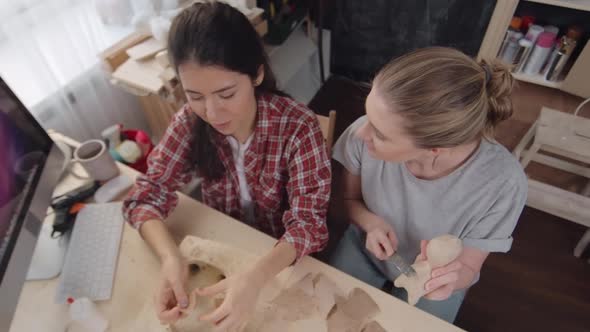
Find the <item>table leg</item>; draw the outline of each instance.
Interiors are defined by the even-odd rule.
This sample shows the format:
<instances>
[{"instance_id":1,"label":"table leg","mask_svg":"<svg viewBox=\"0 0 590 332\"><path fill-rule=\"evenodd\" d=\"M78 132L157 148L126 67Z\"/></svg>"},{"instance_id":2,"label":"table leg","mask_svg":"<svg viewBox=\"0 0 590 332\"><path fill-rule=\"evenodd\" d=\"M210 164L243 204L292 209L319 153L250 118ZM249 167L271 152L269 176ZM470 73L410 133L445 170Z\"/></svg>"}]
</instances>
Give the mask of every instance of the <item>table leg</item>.
<instances>
[{"instance_id":1,"label":"table leg","mask_svg":"<svg viewBox=\"0 0 590 332\"><path fill-rule=\"evenodd\" d=\"M527 166L530 162L535 154L540 150L541 146L542 145L538 143L534 143L524 156L521 162L523 169L527 167Z\"/></svg>"},{"instance_id":2,"label":"table leg","mask_svg":"<svg viewBox=\"0 0 590 332\"><path fill-rule=\"evenodd\" d=\"M576 246L574 250L574 256L579 258L582 254L585 249L590 243L590 229L588 229L582 237Z\"/></svg>"}]
</instances>

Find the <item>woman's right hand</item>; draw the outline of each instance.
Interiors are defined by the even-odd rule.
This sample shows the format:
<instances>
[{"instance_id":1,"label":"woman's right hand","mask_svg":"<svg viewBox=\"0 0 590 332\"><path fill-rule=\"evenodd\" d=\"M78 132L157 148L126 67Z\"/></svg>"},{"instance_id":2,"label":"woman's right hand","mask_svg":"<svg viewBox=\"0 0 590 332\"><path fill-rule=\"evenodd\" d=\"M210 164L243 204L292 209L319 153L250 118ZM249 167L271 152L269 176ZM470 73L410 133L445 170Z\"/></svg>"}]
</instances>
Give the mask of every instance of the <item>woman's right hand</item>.
<instances>
[{"instance_id":1,"label":"woman's right hand","mask_svg":"<svg viewBox=\"0 0 590 332\"><path fill-rule=\"evenodd\" d=\"M391 225L386 222L383 218L371 213L371 218L365 220L364 227L363 227L366 233L366 248L380 260L385 260L392 255L397 250L398 240L396 235Z\"/></svg>"},{"instance_id":2,"label":"woman's right hand","mask_svg":"<svg viewBox=\"0 0 590 332\"><path fill-rule=\"evenodd\" d=\"M161 275L161 279L155 300L157 315L159 319L162 323L173 323L186 314L181 310L189 307L189 299L186 290L186 284L188 276L188 266L182 258L170 256L162 260Z\"/></svg>"}]
</instances>

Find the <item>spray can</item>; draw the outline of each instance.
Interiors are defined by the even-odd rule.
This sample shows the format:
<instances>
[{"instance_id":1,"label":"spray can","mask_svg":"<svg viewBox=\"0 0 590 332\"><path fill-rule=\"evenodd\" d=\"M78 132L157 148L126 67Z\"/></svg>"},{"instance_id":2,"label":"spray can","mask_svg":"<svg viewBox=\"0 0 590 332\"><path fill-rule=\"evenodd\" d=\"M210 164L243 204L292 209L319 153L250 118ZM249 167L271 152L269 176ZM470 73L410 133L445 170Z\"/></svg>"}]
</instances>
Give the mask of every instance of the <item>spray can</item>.
<instances>
[{"instance_id":1,"label":"spray can","mask_svg":"<svg viewBox=\"0 0 590 332\"><path fill-rule=\"evenodd\" d=\"M533 46L536 42L539 36L543 31L544 33L544 28L538 25L531 25L528 30L525 36L526 39L530 40L533 44Z\"/></svg>"},{"instance_id":2,"label":"spray can","mask_svg":"<svg viewBox=\"0 0 590 332\"><path fill-rule=\"evenodd\" d=\"M518 45L519 40L523 38L523 34L519 32L515 32L510 38L509 42L501 56L501 60L504 62L508 64L512 64L513 63L519 46Z\"/></svg>"},{"instance_id":3,"label":"spray can","mask_svg":"<svg viewBox=\"0 0 590 332\"><path fill-rule=\"evenodd\" d=\"M519 32L522 22L521 18L516 16L512 18L510 25L506 33L502 44L500 49L498 53L498 57L502 57L503 54L510 41L511 37L516 33Z\"/></svg>"},{"instance_id":4,"label":"spray can","mask_svg":"<svg viewBox=\"0 0 590 332\"><path fill-rule=\"evenodd\" d=\"M577 45L577 42L581 35L581 30L576 27L570 27L566 35L561 37L548 62L547 63L544 73L545 79L552 81L557 81L564 69L566 64Z\"/></svg>"},{"instance_id":5,"label":"spray can","mask_svg":"<svg viewBox=\"0 0 590 332\"><path fill-rule=\"evenodd\" d=\"M535 75L539 73L546 61L549 56L554 44L555 39L555 35L549 31L541 33L533 50L524 68L524 73L530 75Z\"/></svg>"}]
</instances>

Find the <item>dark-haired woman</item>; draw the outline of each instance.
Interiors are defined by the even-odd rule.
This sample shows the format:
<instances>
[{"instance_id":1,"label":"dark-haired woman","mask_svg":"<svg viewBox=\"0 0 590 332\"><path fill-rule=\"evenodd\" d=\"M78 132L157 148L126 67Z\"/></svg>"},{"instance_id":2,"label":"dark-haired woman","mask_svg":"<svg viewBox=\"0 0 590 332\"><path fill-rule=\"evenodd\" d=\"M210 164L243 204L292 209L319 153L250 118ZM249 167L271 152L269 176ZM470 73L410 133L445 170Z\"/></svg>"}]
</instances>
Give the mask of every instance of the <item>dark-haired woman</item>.
<instances>
[{"instance_id":1,"label":"dark-haired woman","mask_svg":"<svg viewBox=\"0 0 590 332\"><path fill-rule=\"evenodd\" d=\"M157 294L156 309L161 322L173 322L182 316L189 303L186 290L187 266L163 221L177 204L175 191L196 175L203 177L202 198L204 203L278 239L277 244L247 271L230 277L197 293L208 297L224 291L226 300L215 311L200 318L215 324L221 330L241 330L254 310L260 289L279 272L303 256L322 249L328 238L325 220L330 192L331 172L325 144L316 117L309 109L287 97L278 90L259 36L245 16L229 5L217 2L197 3L180 13L173 21L168 40L168 52L189 101L174 117L164 136L149 158L149 168L146 174L139 177L134 188L124 202L124 215L161 259L161 284Z\"/></svg>"}]
</instances>

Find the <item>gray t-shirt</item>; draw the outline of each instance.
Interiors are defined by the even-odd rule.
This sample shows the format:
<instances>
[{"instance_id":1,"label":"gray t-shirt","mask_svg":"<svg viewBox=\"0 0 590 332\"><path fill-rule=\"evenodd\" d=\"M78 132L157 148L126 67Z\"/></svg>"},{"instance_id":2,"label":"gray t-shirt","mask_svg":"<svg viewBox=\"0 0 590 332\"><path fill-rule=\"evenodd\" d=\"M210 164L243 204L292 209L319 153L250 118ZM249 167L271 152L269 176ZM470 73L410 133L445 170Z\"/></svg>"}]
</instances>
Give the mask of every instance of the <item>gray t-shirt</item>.
<instances>
[{"instance_id":1,"label":"gray t-shirt","mask_svg":"<svg viewBox=\"0 0 590 332\"><path fill-rule=\"evenodd\" d=\"M464 246L474 247L487 252L508 252L512 243L512 233L526 201L527 189L527 178L517 160L502 145L483 140L474 154L464 164L447 176L434 180L422 180L411 174L403 163L387 162L371 158L363 141L355 135L356 130L367 120L365 115L353 123L338 140L333 149L333 158L342 164L350 173L361 176L363 200L370 211L380 216L393 226L399 240L398 251L408 262L413 262L420 250L420 241L424 239L428 240L443 234L452 234L462 239ZM400 273L395 267L377 259L373 254L363 249L381 271L392 280ZM354 225L354 230L364 243L364 232Z\"/></svg>"}]
</instances>

